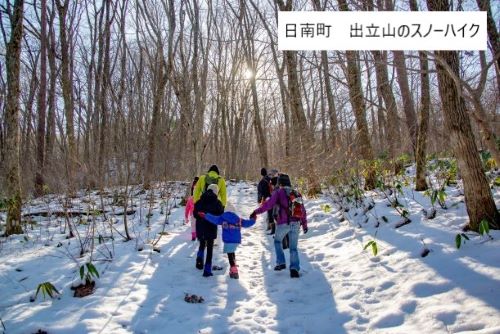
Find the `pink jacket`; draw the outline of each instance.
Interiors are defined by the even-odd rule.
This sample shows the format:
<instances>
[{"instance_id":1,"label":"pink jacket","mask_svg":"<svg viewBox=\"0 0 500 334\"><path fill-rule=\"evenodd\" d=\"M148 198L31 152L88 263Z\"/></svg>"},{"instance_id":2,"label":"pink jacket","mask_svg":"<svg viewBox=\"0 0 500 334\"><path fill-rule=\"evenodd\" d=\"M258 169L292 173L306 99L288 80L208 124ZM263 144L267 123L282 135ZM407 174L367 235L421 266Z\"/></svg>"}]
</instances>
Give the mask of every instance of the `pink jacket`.
<instances>
[{"instance_id":1,"label":"pink jacket","mask_svg":"<svg viewBox=\"0 0 500 334\"><path fill-rule=\"evenodd\" d=\"M194 201L192 196L190 196L187 201L185 209L185 219L188 220L189 218L189 217L193 215L194 207Z\"/></svg>"}]
</instances>

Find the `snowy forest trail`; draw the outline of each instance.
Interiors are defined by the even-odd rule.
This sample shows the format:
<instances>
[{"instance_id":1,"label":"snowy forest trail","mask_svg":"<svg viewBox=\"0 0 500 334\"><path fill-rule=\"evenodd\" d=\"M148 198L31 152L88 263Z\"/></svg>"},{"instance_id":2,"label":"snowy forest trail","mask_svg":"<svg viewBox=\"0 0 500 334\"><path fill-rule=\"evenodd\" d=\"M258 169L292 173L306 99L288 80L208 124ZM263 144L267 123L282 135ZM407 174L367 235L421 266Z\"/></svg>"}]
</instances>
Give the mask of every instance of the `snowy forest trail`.
<instances>
[{"instance_id":1,"label":"snowy forest trail","mask_svg":"<svg viewBox=\"0 0 500 334\"><path fill-rule=\"evenodd\" d=\"M14 240L4 248L0 264L0 316L7 329L5 333L34 333L40 328L48 333L287 333L456 333L461 332L500 333L500 300L498 293L500 271L498 251L500 233L492 231L493 240L486 242L471 241L458 251L453 244L453 231L441 228L454 221L462 222L466 213L459 197L450 196L449 201L459 203L452 209L440 212L434 220L420 220L416 210L411 209L413 223L396 230L392 223L396 217L383 198L375 198L373 210L390 220L378 230L377 239L379 253L376 257L362 247L374 236L373 222L362 217L362 208L343 212L326 195L305 201L308 217L309 233L299 235L300 279L291 279L288 270L276 272L273 239L265 230L265 215L261 215L254 226L242 229L242 243L235 252L240 274L239 280L229 278L227 257L222 252L220 229L214 252L213 264L224 268L215 272L213 277L206 278L194 267L198 243L190 240L190 227L183 224L184 206L172 209L166 231L157 245L161 253L156 252L148 245L138 253L134 243L147 235L158 235L166 218L157 200L152 213L150 230L144 224L145 210L139 211L132 225L135 239L127 242L117 240L113 246L114 261L97 263L100 277L94 294L80 299L72 297L71 282L77 275L74 261L62 255L56 243L69 243L60 233L52 232L52 236L61 238L43 244L41 239L29 249L26 244L16 251ZM234 183L228 183L228 209L246 218L256 207L256 186L247 182ZM30 292L42 281L53 282L63 293L59 299L39 299L33 303L28 302ZM185 293L202 296L205 302L193 304L184 302ZM432 252L426 258L419 257L423 239ZM286 249L287 267L290 255Z\"/></svg>"}]
</instances>

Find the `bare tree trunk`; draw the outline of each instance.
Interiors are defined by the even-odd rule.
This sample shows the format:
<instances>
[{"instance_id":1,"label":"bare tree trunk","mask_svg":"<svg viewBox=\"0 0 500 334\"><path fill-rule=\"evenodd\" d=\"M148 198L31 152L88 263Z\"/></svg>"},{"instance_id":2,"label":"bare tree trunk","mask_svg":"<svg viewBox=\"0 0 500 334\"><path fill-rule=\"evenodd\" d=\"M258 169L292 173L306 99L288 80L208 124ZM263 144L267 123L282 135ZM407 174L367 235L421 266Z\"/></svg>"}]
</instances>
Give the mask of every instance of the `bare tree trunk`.
<instances>
[{"instance_id":1,"label":"bare tree trunk","mask_svg":"<svg viewBox=\"0 0 500 334\"><path fill-rule=\"evenodd\" d=\"M337 113L335 105L334 100L330 78L329 72L327 52L325 51L321 51L321 58L322 66L324 73L324 77L325 89L327 97L328 107L328 112L330 123L330 142L333 150L334 149L339 145L340 145L338 135L338 128Z\"/></svg>"},{"instance_id":2,"label":"bare tree trunk","mask_svg":"<svg viewBox=\"0 0 500 334\"><path fill-rule=\"evenodd\" d=\"M175 13L174 2L173 0L169 0L168 5L164 3L165 9L169 9L167 13L169 22L168 49L167 61L166 62L163 52L163 44L160 31L155 31L156 36L155 55L153 62L156 66L155 67L155 92L153 98L153 112L151 121L151 125L148 136L148 141L146 163L144 178L144 188L149 190L153 176L153 171L155 163L156 144L159 122L163 99L165 92L165 87L168 80L172 73L173 63L173 38L175 30Z\"/></svg>"},{"instance_id":3,"label":"bare tree trunk","mask_svg":"<svg viewBox=\"0 0 500 334\"><path fill-rule=\"evenodd\" d=\"M302 103L299 84L299 80L297 70L297 51L283 51L288 77L288 88L290 103L292 114L292 122L295 133L299 134L300 146L300 156L306 159L306 161L311 161L305 155L312 147L311 134L309 133L306 119ZM276 0L280 10L283 11L292 11L292 0L287 0L286 4L281 0Z\"/></svg>"},{"instance_id":4,"label":"bare tree trunk","mask_svg":"<svg viewBox=\"0 0 500 334\"><path fill-rule=\"evenodd\" d=\"M6 184L7 206L7 217L5 235L18 234L23 233L21 225L21 208L22 204L20 180L20 159L19 152L20 148L19 137L19 106L20 84L20 60L21 46L23 31L23 22L24 0L16 0L13 5L12 12L8 12L10 19L11 32L9 42L6 41L7 96L5 113L6 121Z\"/></svg>"},{"instance_id":5,"label":"bare tree trunk","mask_svg":"<svg viewBox=\"0 0 500 334\"><path fill-rule=\"evenodd\" d=\"M487 27L488 39L491 45L492 53L493 58L497 56L495 70L496 68L496 72L497 86L499 91L500 89L500 41L498 32L496 26L495 21L493 18L490 2L490 0L476 0L479 8L482 11L487 11Z\"/></svg>"},{"instance_id":6,"label":"bare tree trunk","mask_svg":"<svg viewBox=\"0 0 500 334\"><path fill-rule=\"evenodd\" d=\"M373 159L373 152L369 137L369 133L366 118L366 110L361 83L361 79L360 70L357 63L357 51L346 51L347 69L347 79L348 83L350 100L355 117L357 129L356 137L362 159L366 160L369 165ZM367 166L367 172L365 180L365 189L374 189L376 178L375 172L371 165ZM348 11L347 0L338 0L340 11Z\"/></svg>"},{"instance_id":7,"label":"bare tree trunk","mask_svg":"<svg viewBox=\"0 0 500 334\"><path fill-rule=\"evenodd\" d=\"M56 47L55 32L53 27L56 12L54 8L52 8L48 23L49 29L48 61L50 72L49 88L47 104L48 104L47 123L47 128L45 142L45 166L50 165L53 159L53 152L55 137L55 132L56 124L55 120L56 106L56 87L58 71L57 72L56 57Z\"/></svg>"},{"instance_id":8,"label":"bare tree trunk","mask_svg":"<svg viewBox=\"0 0 500 334\"><path fill-rule=\"evenodd\" d=\"M32 172L31 165L31 161L32 156L31 151L31 139L34 131L33 126L33 107L35 100L36 93L38 84L38 77L36 71L38 64L38 54L33 62L32 74L29 87L29 91L27 99L23 103L25 107L24 110L25 117L23 117L24 123L23 129L21 137L21 153L20 157L21 161L27 162L22 166L21 175L24 175L23 170L25 171Z\"/></svg>"},{"instance_id":9,"label":"bare tree trunk","mask_svg":"<svg viewBox=\"0 0 500 334\"><path fill-rule=\"evenodd\" d=\"M417 139L418 127L416 114L412 95L409 87L408 80L407 69L406 67L404 51L393 51L394 60L394 64L396 69L397 77L398 84L400 88L403 102L403 109L405 114L406 124L410 133L411 140L413 153L416 154Z\"/></svg>"},{"instance_id":10,"label":"bare tree trunk","mask_svg":"<svg viewBox=\"0 0 500 334\"><path fill-rule=\"evenodd\" d=\"M330 76L328 62L328 56L327 51L322 50L321 53L321 66L323 70L325 89L327 98L328 108L328 112L330 123L330 143L334 151L338 144L338 128L337 113L334 101ZM312 0L315 11L319 11L324 10L321 5L320 0Z\"/></svg>"},{"instance_id":11,"label":"bare tree trunk","mask_svg":"<svg viewBox=\"0 0 500 334\"><path fill-rule=\"evenodd\" d=\"M153 111L148 138L148 149L147 154L145 175L144 188L148 190L151 186L151 182L153 178L153 171L155 160L156 141L158 130L158 123L161 109L162 101L164 95L166 82L167 80L164 67L164 62L163 58L161 41L158 39L157 50L157 55L158 59L157 63L156 80L156 84L153 105Z\"/></svg>"},{"instance_id":12,"label":"bare tree trunk","mask_svg":"<svg viewBox=\"0 0 500 334\"><path fill-rule=\"evenodd\" d=\"M384 147L386 147L387 130L386 121L384 114L384 111L382 97L380 94L377 94L378 101L377 112L378 134L379 138L378 138L380 145L380 150L382 151Z\"/></svg>"},{"instance_id":13,"label":"bare tree trunk","mask_svg":"<svg viewBox=\"0 0 500 334\"><path fill-rule=\"evenodd\" d=\"M429 77L428 58L426 53L420 50L419 54L420 70L421 92L421 99L419 117L419 121L416 152L415 158L416 160L416 175L415 190L422 191L429 189L426 180L426 160L427 142L430 106L430 86ZM411 11L418 11L418 5L416 0L410 0L409 3Z\"/></svg>"},{"instance_id":14,"label":"bare tree trunk","mask_svg":"<svg viewBox=\"0 0 500 334\"><path fill-rule=\"evenodd\" d=\"M482 134L487 147L497 165L500 165L500 152L497 146L497 139L494 132L491 128L487 113L484 109L481 99L486 84L488 69L486 62L485 52L481 51L479 54L481 67L481 75L476 89L474 89L466 82L457 78L456 83L461 81L462 86L467 90L470 96L464 95L471 101L475 111L470 113L476 122Z\"/></svg>"},{"instance_id":15,"label":"bare tree trunk","mask_svg":"<svg viewBox=\"0 0 500 334\"><path fill-rule=\"evenodd\" d=\"M208 57L208 53L211 45L209 39L204 45L200 27L200 6L197 0L193 0L192 11L191 18L193 22L192 36L193 52L192 61L192 75L194 98L194 120L192 141L193 145L194 157L192 172L198 175L202 172L202 160L204 148L204 122L207 85ZM210 35L211 28L212 16L210 15L207 21L207 34ZM203 60L201 70L201 72L198 63L200 52Z\"/></svg>"},{"instance_id":16,"label":"bare tree trunk","mask_svg":"<svg viewBox=\"0 0 500 334\"><path fill-rule=\"evenodd\" d=\"M44 170L45 136L46 100L47 68L47 34L46 30L47 12L47 5L46 0L41 0L41 19L40 42L40 78L38 94L38 117L36 138L37 146L37 167L35 177L35 195L38 196L42 195L44 191Z\"/></svg>"},{"instance_id":17,"label":"bare tree trunk","mask_svg":"<svg viewBox=\"0 0 500 334\"><path fill-rule=\"evenodd\" d=\"M417 139L418 127L416 114L412 95L408 83L408 78L404 51L393 51L394 65L396 69L398 85L399 85L403 102L403 110L405 114L406 123L409 131L412 145L412 149L414 156L416 153ZM394 11L394 5L393 0L386 0L386 11Z\"/></svg>"},{"instance_id":18,"label":"bare tree trunk","mask_svg":"<svg viewBox=\"0 0 500 334\"><path fill-rule=\"evenodd\" d=\"M260 116L260 109L258 103L258 95L256 85L255 74L254 74L250 80L251 91L252 93L252 103L254 112L253 114L254 118L253 124L256 132L257 138L258 147L260 155L260 161L262 166L268 166L267 142ZM255 69L253 69L254 73L255 73Z\"/></svg>"},{"instance_id":19,"label":"bare tree trunk","mask_svg":"<svg viewBox=\"0 0 500 334\"><path fill-rule=\"evenodd\" d=\"M396 147L400 142L400 138L401 138L398 124L399 122L396 103L389 79L387 67L387 57L385 52L377 51L372 51L375 63L376 75L378 90L383 98L387 113L387 142L389 150L389 156L392 160L397 156L398 148Z\"/></svg>"},{"instance_id":20,"label":"bare tree trunk","mask_svg":"<svg viewBox=\"0 0 500 334\"><path fill-rule=\"evenodd\" d=\"M285 127L285 157L288 158L291 154L291 137L290 135L291 131L290 108L290 104L288 92L284 79L284 73L286 60L283 58L283 63L281 67L280 66L275 44L271 43L270 45L275 67L279 82L282 105L281 107L283 111ZM255 3L254 0L250 0L250 2L259 17L265 28L268 34L268 36L271 40L273 37L273 33L272 33L266 18L262 14L258 7Z\"/></svg>"},{"instance_id":21,"label":"bare tree trunk","mask_svg":"<svg viewBox=\"0 0 500 334\"><path fill-rule=\"evenodd\" d=\"M59 27L61 50L61 77L64 106L64 111L66 118L66 133L68 145L67 157L68 179L68 183L69 191L72 192L75 190L75 173L77 161L76 150L76 146L74 132L74 119L73 115L74 111L74 102L72 88L71 74L70 65L71 61L70 48L70 43L67 34L72 29L68 29L66 19L70 1L68 0L64 0L64 4L61 3L61 0L57 0L57 6L59 17L60 29Z\"/></svg>"},{"instance_id":22,"label":"bare tree trunk","mask_svg":"<svg viewBox=\"0 0 500 334\"><path fill-rule=\"evenodd\" d=\"M420 117L418 131L416 157L416 182L415 189L418 191L425 191L428 187L425 176L426 172L426 161L427 142L430 106L430 87L429 83L428 60L425 52L419 52L420 65L421 93ZM415 0L411 0L411 2L416 2Z\"/></svg>"},{"instance_id":23,"label":"bare tree trunk","mask_svg":"<svg viewBox=\"0 0 500 334\"><path fill-rule=\"evenodd\" d=\"M478 231L481 220L487 220L491 228L500 229L500 215L497 209L491 193L487 179L482 169L481 161L479 157L465 103L452 77L448 72L447 68L459 78L459 59L456 51L435 51L440 95L442 102L442 107L445 120L445 124L462 176L464 186L465 200L469 217L468 229ZM447 0L427 0L429 11L448 11L450 7Z\"/></svg>"},{"instance_id":24,"label":"bare tree trunk","mask_svg":"<svg viewBox=\"0 0 500 334\"><path fill-rule=\"evenodd\" d=\"M104 31L102 38L102 45L100 42L100 48L104 47L104 50L100 50L103 54L103 60L102 83L100 90L99 100L96 102L100 103L100 121L99 150L98 165L99 185L102 189L105 184L105 168L106 162L109 158L107 155L107 137L106 135L108 131L108 113L107 98L109 89L110 73L110 42L111 26L113 19L111 16L111 0L106 0L104 6L105 14L106 18L105 22Z\"/></svg>"}]
</instances>

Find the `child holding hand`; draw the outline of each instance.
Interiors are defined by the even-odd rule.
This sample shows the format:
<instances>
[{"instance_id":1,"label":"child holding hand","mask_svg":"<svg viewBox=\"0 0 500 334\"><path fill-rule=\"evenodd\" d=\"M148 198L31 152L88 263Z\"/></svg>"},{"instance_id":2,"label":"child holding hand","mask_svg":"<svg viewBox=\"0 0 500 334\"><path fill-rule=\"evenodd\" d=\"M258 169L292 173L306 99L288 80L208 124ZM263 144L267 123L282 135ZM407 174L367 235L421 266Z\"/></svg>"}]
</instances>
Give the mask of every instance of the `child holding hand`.
<instances>
[{"instance_id":1,"label":"child holding hand","mask_svg":"<svg viewBox=\"0 0 500 334\"><path fill-rule=\"evenodd\" d=\"M199 212L198 215L202 217L207 221L215 225L222 225L222 237L224 244L223 252L227 253L230 266L229 276L234 279L238 279L239 277L235 256L236 247L241 243L241 228L243 227L247 228L255 224L256 219L243 219L241 218L233 212L228 211L218 216L207 213Z\"/></svg>"}]
</instances>

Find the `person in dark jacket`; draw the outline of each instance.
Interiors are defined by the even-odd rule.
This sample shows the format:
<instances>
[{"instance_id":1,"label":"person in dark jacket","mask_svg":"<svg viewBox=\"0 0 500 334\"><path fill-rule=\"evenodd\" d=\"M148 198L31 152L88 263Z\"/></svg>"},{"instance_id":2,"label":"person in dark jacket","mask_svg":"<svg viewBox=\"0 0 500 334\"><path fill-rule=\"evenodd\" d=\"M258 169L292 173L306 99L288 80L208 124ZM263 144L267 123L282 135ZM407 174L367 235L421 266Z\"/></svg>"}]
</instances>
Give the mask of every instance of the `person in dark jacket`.
<instances>
[{"instance_id":1,"label":"person in dark jacket","mask_svg":"<svg viewBox=\"0 0 500 334\"><path fill-rule=\"evenodd\" d=\"M267 172L266 168L261 168L261 174L262 178L258 184L257 188L258 194L257 201L260 206L265 200L271 196L271 179ZM270 234L274 234L274 219L272 214L272 210L267 211L267 231L271 230Z\"/></svg>"},{"instance_id":2,"label":"person in dark jacket","mask_svg":"<svg viewBox=\"0 0 500 334\"><path fill-rule=\"evenodd\" d=\"M224 207L221 202L217 197L219 189L216 184L210 184L205 192L202 194L200 199L195 203L194 210L194 216L196 219L196 234L199 241L199 248L196 260L196 269L204 269L203 276L206 277L212 276L212 260L214 241L217 237L217 226L210 223L201 216L200 217L199 212L208 213L215 215L222 215L224 212ZM205 247L206 249L206 258L204 264L204 257Z\"/></svg>"}]
</instances>

